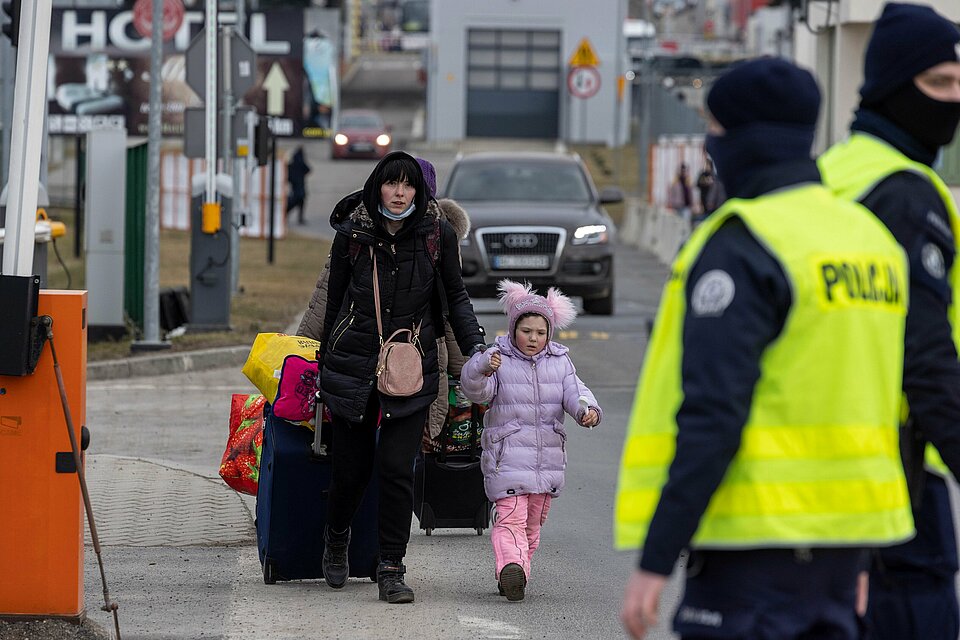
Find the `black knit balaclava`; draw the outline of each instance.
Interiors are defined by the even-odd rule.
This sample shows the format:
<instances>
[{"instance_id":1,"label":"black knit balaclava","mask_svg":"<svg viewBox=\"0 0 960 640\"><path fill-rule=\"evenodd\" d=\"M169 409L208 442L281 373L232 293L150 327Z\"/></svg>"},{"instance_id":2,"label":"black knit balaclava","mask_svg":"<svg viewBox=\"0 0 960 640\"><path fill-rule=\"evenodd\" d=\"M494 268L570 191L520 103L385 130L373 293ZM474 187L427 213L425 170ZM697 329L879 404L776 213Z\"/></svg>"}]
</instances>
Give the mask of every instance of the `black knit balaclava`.
<instances>
[{"instance_id":1,"label":"black knit balaclava","mask_svg":"<svg viewBox=\"0 0 960 640\"><path fill-rule=\"evenodd\" d=\"M927 6L902 3L888 3L877 22L867 47L864 66L864 82L860 90L861 108L873 111L885 117L912 136L932 155L952 141L960 124L960 103L939 101L928 96L915 85L914 78L928 69L944 62L960 62L960 31L956 26Z\"/></svg>"},{"instance_id":2,"label":"black knit balaclava","mask_svg":"<svg viewBox=\"0 0 960 640\"><path fill-rule=\"evenodd\" d=\"M725 130L723 135L707 135L706 150L713 160L719 178L729 197L743 197L745 186L757 169L776 163L809 159L820 103L820 91L812 74L781 58L760 58L739 65L717 80L707 96L707 105L712 115Z\"/></svg>"}]
</instances>

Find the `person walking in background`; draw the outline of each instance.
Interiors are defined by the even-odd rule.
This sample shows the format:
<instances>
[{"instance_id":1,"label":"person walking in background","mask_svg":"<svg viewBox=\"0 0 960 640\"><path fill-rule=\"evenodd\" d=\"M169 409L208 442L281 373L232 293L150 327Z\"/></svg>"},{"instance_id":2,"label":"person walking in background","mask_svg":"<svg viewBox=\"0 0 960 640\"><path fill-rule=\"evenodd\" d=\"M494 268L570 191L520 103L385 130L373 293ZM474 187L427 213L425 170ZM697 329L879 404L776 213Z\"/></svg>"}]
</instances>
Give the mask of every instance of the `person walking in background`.
<instances>
[{"instance_id":1,"label":"person walking in background","mask_svg":"<svg viewBox=\"0 0 960 640\"><path fill-rule=\"evenodd\" d=\"M914 534L897 433L907 294L906 259L893 237L866 209L833 196L822 184L811 151L821 96L813 75L785 60L766 57L739 65L716 81L706 98L711 117L706 147L731 198L695 230L674 261L651 335L624 446L615 511L615 541L617 548L642 548L639 565L626 586L620 618L632 638L641 638L656 624L659 598L682 550L688 547L685 590L672 624L681 638L857 639L856 589L865 549L902 542Z\"/></svg>"},{"instance_id":2,"label":"person walking in background","mask_svg":"<svg viewBox=\"0 0 960 640\"><path fill-rule=\"evenodd\" d=\"M580 380L566 347L552 340L555 332L569 326L576 317L576 310L570 299L551 286L545 297L533 293L531 286L503 279L499 285L501 304L508 318L508 335L498 337L494 347L473 355L462 368L461 381L463 392L474 403L491 403L484 417L481 464L487 498L496 503L496 518L491 530L499 592L512 601L522 600L530 576L532 557L539 546L541 528L546 521L552 499L559 496L565 485L564 472L566 463L564 411L574 417L578 424L591 428L600 423L602 412L593 394Z\"/></svg>"},{"instance_id":3,"label":"person walking in background","mask_svg":"<svg viewBox=\"0 0 960 640\"><path fill-rule=\"evenodd\" d=\"M705 159L704 167L698 177L696 185L699 193L700 203L700 212L695 218L695 223L698 223L715 210L719 205L711 197L711 193L716 187L716 177L711 159L709 157Z\"/></svg>"},{"instance_id":4,"label":"person walking in background","mask_svg":"<svg viewBox=\"0 0 960 640\"><path fill-rule=\"evenodd\" d=\"M866 48L860 104L848 138L828 150L819 161L825 184L841 197L864 204L888 228L908 254L910 266L910 304L907 318L903 388L909 412L901 429L903 461L908 476L918 536L905 544L878 550L871 564L867 619L872 638L879 640L957 640L960 624L955 580L958 569L957 543L947 483L943 476L960 473L960 364L955 343L960 327L957 314L960 281L955 265L960 217L952 194L932 168L940 150L951 142L960 123L960 30L927 6L887 3Z\"/></svg>"},{"instance_id":5,"label":"person walking in background","mask_svg":"<svg viewBox=\"0 0 960 640\"><path fill-rule=\"evenodd\" d=\"M668 206L676 211L681 218L689 227L691 221L693 202L692 191L689 178L687 165L683 162L679 167L677 175L669 190L668 197Z\"/></svg>"},{"instance_id":6,"label":"person walking in background","mask_svg":"<svg viewBox=\"0 0 960 640\"><path fill-rule=\"evenodd\" d=\"M442 216L427 187L421 165L408 153L397 151L384 156L369 176L362 190L344 197L331 214L331 225L336 231L330 256L330 269L322 332L320 389L323 401L331 411L333 426L333 463L323 561L324 578L332 588L342 588L347 581L350 525L376 464L380 493L379 518L380 563L377 574L380 599L392 603L414 602L414 591L404 582L404 559L409 538L413 507L414 460L420 448L429 407L437 398L439 384L437 340L442 331L445 311L462 352L469 354L484 348L484 340L462 280L458 255L459 238ZM421 391L403 398L378 391L378 353L383 339L399 329L417 329L423 379Z\"/></svg>"},{"instance_id":7,"label":"person walking in background","mask_svg":"<svg viewBox=\"0 0 960 640\"><path fill-rule=\"evenodd\" d=\"M306 160L303 147L299 145L293 154L287 168L287 177L289 188L286 211L287 217L294 208L298 209L297 223L304 226L305 222L306 182L306 176L312 171Z\"/></svg>"}]
</instances>

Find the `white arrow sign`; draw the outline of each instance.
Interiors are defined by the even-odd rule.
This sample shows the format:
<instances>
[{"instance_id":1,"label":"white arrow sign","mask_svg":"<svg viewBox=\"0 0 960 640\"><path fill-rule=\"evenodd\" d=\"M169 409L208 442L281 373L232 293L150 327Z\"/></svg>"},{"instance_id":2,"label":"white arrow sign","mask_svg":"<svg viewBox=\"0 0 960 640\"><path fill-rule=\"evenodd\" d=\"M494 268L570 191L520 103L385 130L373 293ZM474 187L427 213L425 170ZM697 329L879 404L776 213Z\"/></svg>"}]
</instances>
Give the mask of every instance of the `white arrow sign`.
<instances>
[{"instance_id":1,"label":"white arrow sign","mask_svg":"<svg viewBox=\"0 0 960 640\"><path fill-rule=\"evenodd\" d=\"M263 88L267 94L267 103L266 110L268 115L282 115L284 112L284 94L290 87L286 77L279 63L274 62L263 82Z\"/></svg>"}]
</instances>

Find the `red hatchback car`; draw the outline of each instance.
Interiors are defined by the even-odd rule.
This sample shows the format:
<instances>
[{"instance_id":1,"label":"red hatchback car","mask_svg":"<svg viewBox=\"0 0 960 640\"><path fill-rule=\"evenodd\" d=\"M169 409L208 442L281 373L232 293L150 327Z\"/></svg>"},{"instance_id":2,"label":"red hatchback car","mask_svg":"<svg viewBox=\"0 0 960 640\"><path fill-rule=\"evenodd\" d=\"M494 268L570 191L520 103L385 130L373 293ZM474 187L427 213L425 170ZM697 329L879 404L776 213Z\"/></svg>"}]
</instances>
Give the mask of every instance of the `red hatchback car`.
<instances>
[{"instance_id":1,"label":"red hatchback car","mask_svg":"<svg viewBox=\"0 0 960 640\"><path fill-rule=\"evenodd\" d=\"M336 159L350 158L352 157L381 159L391 150L392 138L387 127L380 116L375 110L356 110L343 110L340 115L337 131L333 138L331 149L331 158Z\"/></svg>"}]
</instances>

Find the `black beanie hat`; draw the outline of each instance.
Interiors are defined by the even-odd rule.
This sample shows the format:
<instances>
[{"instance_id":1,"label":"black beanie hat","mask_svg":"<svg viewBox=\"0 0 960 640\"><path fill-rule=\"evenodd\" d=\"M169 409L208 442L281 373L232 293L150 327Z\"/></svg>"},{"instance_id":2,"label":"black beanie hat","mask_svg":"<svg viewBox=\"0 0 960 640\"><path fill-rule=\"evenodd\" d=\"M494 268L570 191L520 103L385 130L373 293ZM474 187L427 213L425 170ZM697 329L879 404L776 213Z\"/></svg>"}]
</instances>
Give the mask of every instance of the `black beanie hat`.
<instances>
[{"instance_id":1,"label":"black beanie hat","mask_svg":"<svg viewBox=\"0 0 960 640\"><path fill-rule=\"evenodd\" d=\"M864 82L860 89L861 105L868 108L878 103L925 70L944 62L960 62L960 30L928 6L902 3L888 3L876 23L866 50L864 66Z\"/></svg>"},{"instance_id":2,"label":"black beanie hat","mask_svg":"<svg viewBox=\"0 0 960 640\"><path fill-rule=\"evenodd\" d=\"M770 57L757 59L740 64L716 80L707 97L707 105L714 118L728 131L744 125L760 122L779 123L815 128L820 104L820 91L812 74L784 59Z\"/></svg>"}]
</instances>

